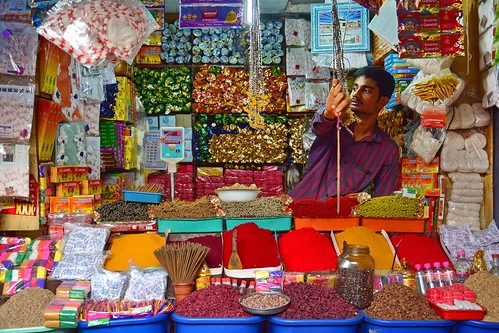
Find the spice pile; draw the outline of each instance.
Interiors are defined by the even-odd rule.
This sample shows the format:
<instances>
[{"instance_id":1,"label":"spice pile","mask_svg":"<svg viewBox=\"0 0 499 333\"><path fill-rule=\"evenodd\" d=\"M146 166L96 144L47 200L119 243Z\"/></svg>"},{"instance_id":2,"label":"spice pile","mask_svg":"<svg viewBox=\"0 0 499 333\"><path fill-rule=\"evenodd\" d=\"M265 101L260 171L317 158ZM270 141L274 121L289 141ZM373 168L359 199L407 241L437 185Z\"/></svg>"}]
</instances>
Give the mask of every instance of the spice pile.
<instances>
[{"instance_id":1,"label":"spice pile","mask_svg":"<svg viewBox=\"0 0 499 333\"><path fill-rule=\"evenodd\" d=\"M52 292L46 289L38 288L28 288L16 294L0 307L0 329L29 327L44 326L44 312L46 308L55 296Z\"/></svg>"},{"instance_id":2,"label":"spice pile","mask_svg":"<svg viewBox=\"0 0 499 333\"><path fill-rule=\"evenodd\" d=\"M427 236L412 234L400 234L402 235L397 235L390 238L391 243L395 247L399 244L397 253L399 258L406 258L412 268L417 264L449 261L439 242L438 241Z\"/></svg>"},{"instance_id":3,"label":"spice pile","mask_svg":"<svg viewBox=\"0 0 499 333\"><path fill-rule=\"evenodd\" d=\"M165 245L165 238L157 234L131 234L118 237L112 238L110 249L111 254L107 259L104 266L107 270L116 271L123 271L129 269L129 261L131 260L136 265L142 268L155 267L159 267L161 266L159 262L153 254L155 250Z\"/></svg>"},{"instance_id":4,"label":"spice pile","mask_svg":"<svg viewBox=\"0 0 499 333\"><path fill-rule=\"evenodd\" d=\"M336 269L337 265L337 256L330 239L325 235L321 234L312 228L303 228L290 231L282 235L279 239L279 247L281 258L287 271L304 272L327 270Z\"/></svg>"},{"instance_id":5,"label":"spice pile","mask_svg":"<svg viewBox=\"0 0 499 333\"><path fill-rule=\"evenodd\" d=\"M176 305L176 313L181 316L188 317L211 318L228 318L249 317L251 315L243 311L239 301L241 294L231 286L227 285L210 285L209 287L197 290L180 301Z\"/></svg>"},{"instance_id":6,"label":"spice pile","mask_svg":"<svg viewBox=\"0 0 499 333\"><path fill-rule=\"evenodd\" d=\"M276 267L280 265L278 258L277 245L272 231L260 228L254 223L250 222L250 223L241 224L233 229L237 231L237 251L242 262L243 269L250 269L268 267ZM224 250L223 254L225 266L226 268L232 252L232 236L233 230L224 233Z\"/></svg>"},{"instance_id":7,"label":"spice pile","mask_svg":"<svg viewBox=\"0 0 499 333\"><path fill-rule=\"evenodd\" d=\"M366 217L395 218L416 218L420 208L419 199L406 197L398 195L394 196L386 196L373 198L359 206L359 215Z\"/></svg>"},{"instance_id":8,"label":"spice pile","mask_svg":"<svg viewBox=\"0 0 499 333\"><path fill-rule=\"evenodd\" d=\"M288 299L278 294L253 293L241 300L241 305L251 309L274 309L282 307L289 303Z\"/></svg>"},{"instance_id":9,"label":"spice pile","mask_svg":"<svg viewBox=\"0 0 499 333\"><path fill-rule=\"evenodd\" d=\"M337 213L337 198L332 198L325 200L305 199L295 200L290 204L293 214L293 216L298 217L321 218L327 218L343 216L343 217L351 215L352 211L352 208L359 204L356 198L344 197L340 199L340 214Z\"/></svg>"},{"instance_id":10,"label":"spice pile","mask_svg":"<svg viewBox=\"0 0 499 333\"><path fill-rule=\"evenodd\" d=\"M374 294L371 304L365 311L370 317L385 320L442 320L430 306L426 298L415 290L402 284L397 282L385 284L382 290Z\"/></svg>"},{"instance_id":11,"label":"spice pile","mask_svg":"<svg viewBox=\"0 0 499 333\"><path fill-rule=\"evenodd\" d=\"M230 218L251 217L272 217L285 215L283 208L283 203L280 198L276 197L264 197L260 198L257 198L248 202L222 202L221 206L224 211L226 215L225 216Z\"/></svg>"},{"instance_id":12,"label":"spice pile","mask_svg":"<svg viewBox=\"0 0 499 333\"><path fill-rule=\"evenodd\" d=\"M294 282L284 286L284 294L290 297L291 301L289 307L282 313L277 316L288 319L349 319L357 316L357 309L341 298L335 289L324 286L318 286L305 283L298 283Z\"/></svg>"},{"instance_id":13,"label":"spice pile","mask_svg":"<svg viewBox=\"0 0 499 333\"><path fill-rule=\"evenodd\" d=\"M193 202L181 201L177 200L173 201L166 201L158 205L148 205L148 212L151 218L160 218L183 219L191 219L212 218L217 216L217 209L214 203L207 197L203 197Z\"/></svg>"},{"instance_id":14,"label":"spice pile","mask_svg":"<svg viewBox=\"0 0 499 333\"><path fill-rule=\"evenodd\" d=\"M343 252L343 243L345 240L347 244L354 244L368 246L370 250L370 254L375 261L375 269L380 270L390 270L393 261L394 255L391 250L387 241L382 234L378 234L368 227L358 226L345 229L344 231L336 234L334 236L341 252Z\"/></svg>"},{"instance_id":15,"label":"spice pile","mask_svg":"<svg viewBox=\"0 0 499 333\"><path fill-rule=\"evenodd\" d=\"M476 295L476 302L484 306L487 310L483 320L489 322L499 322L499 278L485 271L480 271L470 276L464 283L464 285L474 291Z\"/></svg>"},{"instance_id":16,"label":"spice pile","mask_svg":"<svg viewBox=\"0 0 499 333\"><path fill-rule=\"evenodd\" d=\"M99 221L144 221L149 220L146 210L147 204L140 203L134 202L127 202L122 200L118 200L102 206L102 207L94 211L94 216L95 214L94 220Z\"/></svg>"}]
</instances>

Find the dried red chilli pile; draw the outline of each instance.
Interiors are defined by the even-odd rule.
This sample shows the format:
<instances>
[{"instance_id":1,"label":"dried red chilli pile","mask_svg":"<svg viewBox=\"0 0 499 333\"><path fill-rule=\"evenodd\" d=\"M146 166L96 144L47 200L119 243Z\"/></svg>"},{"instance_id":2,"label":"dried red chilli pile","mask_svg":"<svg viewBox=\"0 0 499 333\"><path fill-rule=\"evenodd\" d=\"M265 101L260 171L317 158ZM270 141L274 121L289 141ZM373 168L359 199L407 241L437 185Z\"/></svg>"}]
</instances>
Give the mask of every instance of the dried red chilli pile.
<instances>
[{"instance_id":1,"label":"dried red chilli pile","mask_svg":"<svg viewBox=\"0 0 499 333\"><path fill-rule=\"evenodd\" d=\"M340 199L340 214L337 213L337 199L333 198L327 199L323 201L314 199L302 199L291 202L289 206L293 213L293 216L298 217L321 218L342 217L351 216L352 208L359 204L356 198L345 197Z\"/></svg>"},{"instance_id":2,"label":"dried red chilli pile","mask_svg":"<svg viewBox=\"0 0 499 333\"><path fill-rule=\"evenodd\" d=\"M248 317L252 316L244 311L239 303L241 295L238 291L231 286L225 285L211 285L209 287L195 291L191 294L180 301L176 305L176 313L181 316L189 317L208 318L228 318Z\"/></svg>"},{"instance_id":3,"label":"dried red chilli pile","mask_svg":"<svg viewBox=\"0 0 499 333\"><path fill-rule=\"evenodd\" d=\"M286 311L278 315L278 317L289 319L350 319L358 316L358 310L353 306L340 297L335 289L324 286L319 286L306 283L298 283L294 282L284 286L284 294L290 297L291 301L289 306Z\"/></svg>"}]
</instances>

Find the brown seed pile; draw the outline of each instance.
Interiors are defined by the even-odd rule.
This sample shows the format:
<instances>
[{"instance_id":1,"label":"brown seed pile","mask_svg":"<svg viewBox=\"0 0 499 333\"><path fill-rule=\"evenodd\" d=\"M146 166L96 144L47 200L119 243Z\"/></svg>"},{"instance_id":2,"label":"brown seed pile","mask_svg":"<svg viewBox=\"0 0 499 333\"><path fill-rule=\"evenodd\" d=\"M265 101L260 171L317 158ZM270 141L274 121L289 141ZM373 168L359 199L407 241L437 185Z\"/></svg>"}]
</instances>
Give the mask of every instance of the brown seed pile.
<instances>
[{"instance_id":1,"label":"brown seed pile","mask_svg":"<svg viewBox=\"0 0 499 333\"><path fill-rule=\"evenodd\" d=\"M365 311L371 317L384 320L442 320L433 310L430 306L426 298L415 290L402 284L397 282L393 282L385 285L382 290L374 294L371 304Z\"/></svg>"},{"instance_id":2,"label":"brown seed pile","mask_svg":"<svg viewBox=\"0 0 499 333\"><path fill-rule=\"evenodd\" d=\"M482 321L495 322L499 322L499 278L485 271L479 271L468 278L463 284L474 291L476 295L476 302L488 309Z\"/></svg>"},{"instance_id":3,"label":"brown seed pile","mask_svg":"<svg viewBox=\"0 0 499 333\"><path fill-rule=\"evenodd\" d=\"M38 288L28 288L14 295L4 304L0 308L0 329L20 328L27 327L44 326L44 310L55 296L52 292L46 289Z\"/></svg>"},{"instance_id":4,"label":"brown seed pile","mask_svg":"<svg viewBox=\"0 0 499 333\"><path fill-rule=\"evenodd\" d=\"M94 221L108 221L112 222L117 221L145 221L149 220L149 219L146 213L146 209L147 205L143 203L135 202L130 202L119 200L104 205L100 208L94 211Z\"/></svg>"},{"instance_id":5,"label":"brown seed pile","mask_svg":"<svg viewBox=\"0 0 499 333\"><path fill-rule=\"evenodd\" d=\"M227 217L233 218L250 217L272 217L286 215L282 208L284 203L277 197L262 197L246 202L222 202L221 206L225 213Z\"/></svg>"},{"instance_id":6,"label":"brown seed pile","mask_svg":"<svg viewBox=\"0 0 499 333\"><path fill-rule=\"evenodd\" d=\"M215 204L207 197L203 197L193 202L190 202L177 200L173 201L166 201L158 205L149 205L148 209L149 217L154 218L189 219L213 218L217 216L217 209Z\"/></svg>"},{"instance_id":7,"label":"brown seed pile","mask_svg":"<svg viewBox=\"0 0 499 333\"><path fill-rule=\"evenodd\" d=\"M246 297L240 301L241 305L242 305L248 308L255 309L273 309L282 307L288 304L289 300L281 295L273 294L264 294L256 293Z\"/></svg>"}]
</instances>

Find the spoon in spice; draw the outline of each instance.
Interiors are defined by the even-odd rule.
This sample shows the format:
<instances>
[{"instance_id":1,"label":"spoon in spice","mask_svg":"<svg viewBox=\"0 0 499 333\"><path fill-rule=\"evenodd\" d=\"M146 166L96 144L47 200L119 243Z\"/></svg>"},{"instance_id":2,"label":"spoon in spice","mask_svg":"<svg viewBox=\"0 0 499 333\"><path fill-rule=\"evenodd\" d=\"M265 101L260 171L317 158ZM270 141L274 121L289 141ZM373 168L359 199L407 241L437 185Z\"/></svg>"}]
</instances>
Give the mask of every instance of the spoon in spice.
<instances>
[{"instance_id":1,"label":"spoon in spice","mask_svg":"<svg viewBox=\"0 0 499 333\"><path fill-rule=\"evenodd\" d=\"M228 265L228 269L241 269L243 268L241 260L237 252L237 230L233 229L232 240L232 252L229 261Z\"/></svg>"}]
</instances>

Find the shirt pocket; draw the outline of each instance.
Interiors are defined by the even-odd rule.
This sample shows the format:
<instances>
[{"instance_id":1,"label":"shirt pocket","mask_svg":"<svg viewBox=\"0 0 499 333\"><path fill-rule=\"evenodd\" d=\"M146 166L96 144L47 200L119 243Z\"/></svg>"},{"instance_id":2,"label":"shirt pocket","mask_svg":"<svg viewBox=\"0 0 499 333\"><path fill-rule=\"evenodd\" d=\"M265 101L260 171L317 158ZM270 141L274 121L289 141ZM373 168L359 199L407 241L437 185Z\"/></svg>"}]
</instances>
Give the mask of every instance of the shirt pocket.
<instances>
[{"instance_id":1,"label":"shirt pocket","mask_svg":"<svg viewBox=\"0 0 499 333\"><path fill-rule=\"evenodd\" d=\"M372 180L372 175L371 171L366 169L361 165L354 163L352 163L347 176L345 180L346 187L342 186L343 190L342 192L347 191L346 193L342 193L342 195L346 195L351 193L360 192L366 189Z\"/></svg>"}]
</instances>

